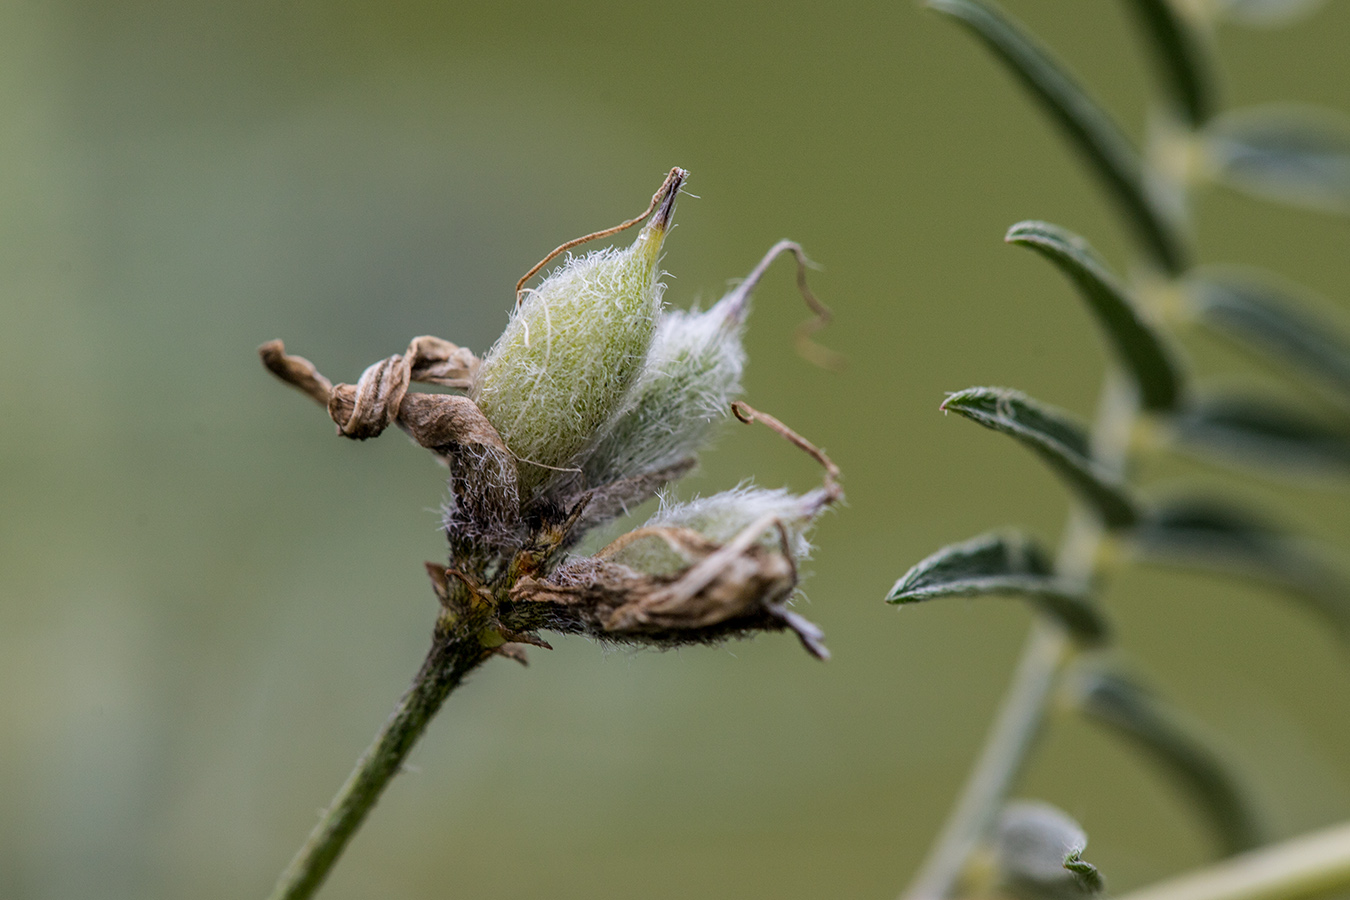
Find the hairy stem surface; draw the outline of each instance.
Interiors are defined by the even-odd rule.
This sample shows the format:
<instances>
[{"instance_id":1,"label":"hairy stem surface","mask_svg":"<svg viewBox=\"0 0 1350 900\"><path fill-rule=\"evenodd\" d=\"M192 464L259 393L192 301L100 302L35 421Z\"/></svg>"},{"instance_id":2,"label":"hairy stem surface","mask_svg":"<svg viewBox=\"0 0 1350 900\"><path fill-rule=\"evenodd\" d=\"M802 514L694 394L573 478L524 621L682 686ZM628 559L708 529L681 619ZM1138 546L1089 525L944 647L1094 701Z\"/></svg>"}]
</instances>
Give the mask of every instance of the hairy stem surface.
<instances>
[{"instance_id":1,"label":"hairy stem surface","mask_svg":"<svg viewBox=\"0 0 1350 900\"><path fill-rule=\"evenodd\" d=\"M488 657L476 634L466 638L438 636L410 687L338 792L303 846L280 877L269 900L303 900L312 896L331 870L350 839L379 798L451 691L461 683L465 675Z\"/></svg>"}]
</instances>

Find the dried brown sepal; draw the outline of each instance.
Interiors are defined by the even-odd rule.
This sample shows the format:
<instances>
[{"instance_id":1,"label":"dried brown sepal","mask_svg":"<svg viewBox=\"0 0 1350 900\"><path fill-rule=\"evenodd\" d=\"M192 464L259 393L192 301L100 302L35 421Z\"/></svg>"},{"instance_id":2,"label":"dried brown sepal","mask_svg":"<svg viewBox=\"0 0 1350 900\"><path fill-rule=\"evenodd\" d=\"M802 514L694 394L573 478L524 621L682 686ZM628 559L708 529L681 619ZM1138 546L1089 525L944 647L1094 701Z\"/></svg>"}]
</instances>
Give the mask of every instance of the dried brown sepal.
<instances>
[{"instance_id":1,"label":"dried brown sepal","mask_svg":"<svg viewBox=\"0 0 1350 900\"><path fill-rule=\"evenodd\" d=\"M465 590L452 593L446 605L448 610L458 616L485 611L489 611L495 607L495 598L492 592L475 578L452 566L445 569L445 573L448 578L454 578Z\"/></svg>"},{"instance_id":2,"label":"dried brown sepal","mask_svg":"<svg viewBox=\"0 0 1350 900\"><path fill-rule=\"evenodd\" d=\"M428 561L424 565L432 584L434 593L443 609L451 612L450 599L450 577L446 565Z\"/></svg>"},{"instance_id":3,"label":"dried brown sepal","mask_svg":"<svg viewBox=\"0 0 1350 900\"><path fill-rule=\"evenodd\" d=\"M757 421L765 425L816 460L823 468L824 474L822 491L826 498L823 505L835 502L842 498L843 493L838 481L841 473L837 465L820 449L773 416L755 409L742 401L736 401L731 404L732 412L739 421L750 425Z\"/></svg>"},{"instance_id":4,"label":"dried brown sepal","mask_svg":"<svg viewBox=\"0 0 1350 900\"><path fill-rule=\"evenodd\" d=\"M430 405L454 409L468 430L461 439L450 421L428 431L429 417L409 418L402 408L410 385L414 380L466 388L479 361L468 351L442 339L423 336L414 339L404 354L397 354L367 367L355 386L340 384L332 389L327 408L342 435L360 440L377 436L391 424L398 422L422 445L431 449L452 443L487 442L505 448L500 436L471 401L455 395L411 395L423 399L423 411Z\"/></svg>"},{"instance_id":5,"label":"dried brown sepal","mask_svg":"<svg viewBox=\"0 0 1350 900\"><path fill-rule=\"evenodd\" d=\"M341 434L357 439L375 437L397 420L410 383L421 382L467 389L480 362L469 350L437 337L421 336L413 339L405 353L392 356L366 368L356 386L341 384L335 386L306 358L286 354L283 342L275 339L258 348L263 365L281 380L297 388L328 409ZM488 422L479 412L477 418L486 428L480 436L505 447ZM433 450L435 445L419 441Z\"/></svg>"},{"instance_id":6,"label":"dried brown sepal","mask_svg":"<svg viewBox=\"0 0 1350 900\"><path fill-rule=\"evenodd\" d=\"M501 634L507 639L507 644L526 645L552 651L552 646L539 635L533 632L517 632L506 629L501 629Z\"/></svg>"},{"instance_id":7,"label":"dried brown sepal","mask_svg":"<svg viewBox=\"0 0 1350 900\"><path fill-rule=\"evenodd\" d=\"M431 383L461 389L469 388L481 361L470 351L436 336L420 336L413 339L404 354L392 356L368 368L354 390L362 397L358 414L354 416L350 413L338 423L343 435L362 438L375 436L393 421L392 417L410 382ZM259 355L265 367L280 379L305 393L321 405L328 407L335 387L307 358L286 355L283 341L273 339L259 347Z\"/></svg>"},{"instance_id":8,"label":"dried brown sepal","mask_svg":"<svg viewBox=\"0 0 1350 900\"><path fill-rule=\"evenodd\" d=\"M498 655L516 662L523 666L529 666L528 654L525 647L520 644L509 642L494 648L494 652Z\"/></svg>"},{"instance_id":9,"label":"dried brown sepal","mask_svg":"<svg viewBox=\"0 0 1350 900\"><path fill-rule=\"evenodd\" d=\"M470 350L438 337L426 335L414 338L405 356L411 356L410 381L435 384L468 391L481 362Z\"/></svg>"},{"instance_id":10,"label":"dried brown sepal","mask_svg":"<svg viewBox=\"0 0 1350 900\"><path fill-rule=\"evenodd\" d=\"M361 441L379 435L391 424L396 424L422 446L437 454L450 466L454 505L447 515L447 527L453 538L464 544L479 541L495 546L519 540L520 520L516 464L497 431L473 402L461 395L409 393L409 385L415 381L466 388L480 361L469 351L441 338L423 336L413 339L405 353L392 356L366 368L355 386L344 384L332 385L308 360L285 354L283 342L273 341L260 347L260 355L267 369L325 406L341 435Z\"/></svg>"},{"instance_id":11,"label":"dried brown sepal","mask_svg":"<svg viewBox=\"0 0 1350 900\"><path fill-rule=\"evenodd\" d=\"M752 286L762 275L764 269L782 252L791 252L797 264L796 273L796 283L803 300L816 316L800 324L795 332L795 343L799 355L821 368L838 372L846 368L846 359L841 355L815 342L811 337L829 325L833 319L833 312L813 294L808 284L806 271L813 265L801 246L794 241L782 240L773 247L747 279Z\"/></svg>"},{"instance_id":12,"label":"dried brown sepal","mask_svg":"<svg viewBox=\"0 0 1350 900\"><path fill-rule=\"evenodd\" d=\"M559 567L548 580L526 577L519 580L511 593L513 600L557 605L560 609L551 627L593 634L602 638L638 640L649 637L656 644L704 643L730 635L765 630L793 630L811 654L828 659L818 628L784 606L797 586L797 571L788 550L785 530L771 515L752 523L724 546L685 528L643 528L624 536L594 557L573 560ZM675 577L649 576L605 558L633 540L653 537L664 540L692 563ZM780 547L766 546L760 538L773 527L780 532ZM574 620L574 628L560 627L567 618Z\"/></svg>"},{"instance_id":13,"label":"dried brown sepal","mask_svg":"<svg viewBox=\"0 0 1350 900\"><path fill-rule=\"evenodd\" d=\"M261 345L258 352L265 367L280 379L302 391L322 406L326 407L332 390L332 383L319 373L314 365L307 358L286 355L284 344L281 340L274 340Z\"/></svg>"}]
</instances>

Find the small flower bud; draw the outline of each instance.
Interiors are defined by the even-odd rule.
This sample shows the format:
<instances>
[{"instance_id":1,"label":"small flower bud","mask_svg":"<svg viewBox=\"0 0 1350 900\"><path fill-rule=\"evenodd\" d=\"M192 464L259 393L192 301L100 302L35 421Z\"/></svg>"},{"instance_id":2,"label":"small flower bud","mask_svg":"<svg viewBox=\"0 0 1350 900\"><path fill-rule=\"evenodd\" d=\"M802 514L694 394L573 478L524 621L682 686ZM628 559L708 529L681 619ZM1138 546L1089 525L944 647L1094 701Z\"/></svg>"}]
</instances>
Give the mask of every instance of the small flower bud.
<instances>
[{"instance_id":1,"label":"small flower bud","mask_svg":"<svg viewBox=\"0 0 1350 900\"><path fill-rule=\"evenodd\" d=\"M514 312L508 326L481 363L470 394L518 460L521 494L528 497L550 478L551 470L568 465L623 404L647 357L659 313L663 288L656 266L683 173L668 179L658 208L629 249L606 249L568 260L525 298Z\"/></svg>"}]
</instances>

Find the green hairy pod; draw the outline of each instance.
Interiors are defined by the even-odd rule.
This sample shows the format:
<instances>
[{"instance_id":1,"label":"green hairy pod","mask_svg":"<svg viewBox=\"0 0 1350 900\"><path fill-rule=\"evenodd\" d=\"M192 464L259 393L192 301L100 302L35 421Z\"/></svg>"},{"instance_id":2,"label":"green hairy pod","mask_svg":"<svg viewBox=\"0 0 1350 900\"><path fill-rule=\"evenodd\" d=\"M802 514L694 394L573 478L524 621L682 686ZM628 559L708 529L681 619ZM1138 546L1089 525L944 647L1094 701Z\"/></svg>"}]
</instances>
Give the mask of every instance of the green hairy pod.
<instances>
[{"instance_id":1,"label":"green hairy pod","mask_svg":"<svg viewBox=\"0 0 1350 900\"><path fill-rule=\"evenodd\" d=\"M728 404L740 393L746 354L741 342L748 292L737 290L705 312L668 311L659 318L647 363L634 385L624 409L583 463L587 483L594 486L664 468L692 456L706 445L716 424L727 415Z\"/></svg>"},{"instance_id":2,"label":"green hairy pod","mask_svg":"<svg viewBox=\"0 0 1350 900\"><path fill-rule=\"evenodd\" d=\"M624 404L630 388L641 373L656 329L663 288L656 266L682 176L669 180L659 207L632 245L624 250L606 249L571 259L526 296L483 361L472 386L471 397L495 427L518 463L521 497L528 497L579 453Z\"/></svg>"}]
</instances>

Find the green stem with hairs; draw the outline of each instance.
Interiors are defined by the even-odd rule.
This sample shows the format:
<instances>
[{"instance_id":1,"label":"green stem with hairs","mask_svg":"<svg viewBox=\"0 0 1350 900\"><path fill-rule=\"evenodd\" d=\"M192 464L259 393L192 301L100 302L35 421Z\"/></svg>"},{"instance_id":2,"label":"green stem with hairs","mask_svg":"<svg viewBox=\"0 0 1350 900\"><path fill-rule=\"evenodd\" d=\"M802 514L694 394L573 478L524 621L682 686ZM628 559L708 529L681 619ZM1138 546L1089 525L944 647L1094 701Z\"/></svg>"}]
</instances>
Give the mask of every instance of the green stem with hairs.
<instances>
[{"instance_id":1,"label":"green stem with hairs","mask_svg":"<svg viewBox=\"0 0 1350 900\"><path fill-rule=\"evenodd\" d=\"M307 839L278 880L269 900L303 900L312 896L330 872L349 841L395 775L451 691L461 683L464 677L490 655L476 633L465 636L441 634L439 628L433 645L411 685L341 788Z\"/></svg>"}]
</instances>

